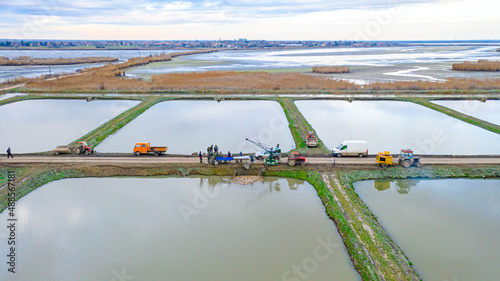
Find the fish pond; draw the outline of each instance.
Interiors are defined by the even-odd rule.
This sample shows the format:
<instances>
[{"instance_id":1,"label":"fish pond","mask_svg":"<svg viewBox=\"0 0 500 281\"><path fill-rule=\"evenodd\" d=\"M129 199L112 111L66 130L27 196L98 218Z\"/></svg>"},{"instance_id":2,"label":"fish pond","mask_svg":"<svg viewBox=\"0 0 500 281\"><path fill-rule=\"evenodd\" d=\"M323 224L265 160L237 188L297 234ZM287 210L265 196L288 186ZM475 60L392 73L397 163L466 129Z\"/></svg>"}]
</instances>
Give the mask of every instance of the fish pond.
<instances>
[{"instance_id":1,"label":"fish pond","mask_svg":"<svg viewBox=\"0 0 500 281\"><path fill-rule=\"evenodd\" d=\"M482 120L495 124L500 125L500 100L488 100L483 102L476 100L442 100L440 101L434 101L432 102L449 108Z\"/></svg>"},{"instance_id":2,"label":"fish pond","mask_svg":"<svg viewBox=\"0 0 500 281\"><path fill-rule=\"evenodd\" d=\"M278 178L265 178L260 182L238 186L225 177L184 178L94 178L68 179L50 183L32 192L17 203L17 242L18 272L14 275L3 269L0 273L0 280L119 280L125 276L139 280L299 280L306 277L310 280L361 280L355 270L334 224L327 216L323 205L314 188L304 181ZM1 227L0 232L1 241L7 241L7 228ZM2 254L7 251L7 243L1 243ZM7 212L3 212L0 217L4 223L7 218ZM0 262L5 265L7 256L1 255Z\"/></svg>"},{"instance_id":3,"label":"fish pond","mask_svg":"<svg viewBox=\"0 0 500 281\"><path fill-rule=\"evenodd\" d=\"M136 142L150 142L152 146L168 146L167 153L176 154L189 154L200 151L205 152L208 146L216 144L223 153L255 152L262 149L244 140L248 138L274 148L278 143L283 151L290 151L294 146L293 138L289 130L286 117L281 107L277 102L265 101L168 101L156 104L113 135L104 140L96 149L100 152L132 152Z\"/></svg>"},{"instance_id":4,"label":"fish pond","mask_svg":"<svg viewBox=\"0 0 500 281\"><path fill-rule=\"evenodd\" d=\"M295 103L306 119L311 124L327 147L331 149L338 146L345 140L363 140L368 142L369 154L375 154L382 151L387 151L397 154L403 149L411 148L416 154L461 155L500 155L500 135L491 132L448 116L444 114L410 102L388 101L354 101L350 103L346 101L297 101Z\"/></svg>"},{"instance_id":5,"label":"fish pond","mask_svg":"<svg viewBox=\"0 0 500 281\"><path fill-rule=\"evenodd\" d=\"M500 234L500 179L447 179L431 180L406 179L402 180L373 180L354 183L355 191L364 202L393 239L401 248L423 280L497 280L500 273L498 262L500 258L500 245L498 241Z\"/></svg>"},{"instance_id":6,"label":"fish pond","mask_svg":"<svg viewBox=\"0 0 500 281\"><path fill-rule=\"evenodd\" d=\"M109 101L97 101L87 102L84 100L26 100L0 106L0 146L2 149L10 146L14 154L17 153L26 153L46 151L54 149L59 145L66 145L75 140L128 109L139 103L138 101L125 101L121 100Z\"/></svg>"}]
</instances>

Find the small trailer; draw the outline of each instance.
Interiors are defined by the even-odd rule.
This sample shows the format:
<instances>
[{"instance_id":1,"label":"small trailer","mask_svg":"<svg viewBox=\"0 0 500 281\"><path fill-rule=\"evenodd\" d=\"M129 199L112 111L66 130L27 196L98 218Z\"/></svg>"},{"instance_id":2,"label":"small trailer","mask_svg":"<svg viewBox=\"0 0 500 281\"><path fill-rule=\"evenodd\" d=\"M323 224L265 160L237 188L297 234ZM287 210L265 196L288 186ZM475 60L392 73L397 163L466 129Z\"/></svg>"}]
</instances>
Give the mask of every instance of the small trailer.
<instances>
[{"instance_id":1,"label":"small trailer","mask_svg":"<svg viewBox=\"0 0 500 281\"><path fill-rule=\"evenodd\" d=\"M168 147L165 146L161 147L152 147L149 142L138 142L140 143L136 143L136 144L133 151L136 156L138 156L142 154L153 154L157 156L159 156L167 151Z\"/></svg>"},{"instance_id":2,"label":"small trailer","mask_svg":"<svg viewBox=\"0 0 500 281\"><path fill-rule=\"evenodd\" d=\"M218 165L220 163L227 163L231 161L242 163L244 159L246 161L250 160L250 158L247 154L247 156L234 156L228 157L220 156L216 157L214 161L213 162L214 165Z\"/></svg>"}]
</instances>

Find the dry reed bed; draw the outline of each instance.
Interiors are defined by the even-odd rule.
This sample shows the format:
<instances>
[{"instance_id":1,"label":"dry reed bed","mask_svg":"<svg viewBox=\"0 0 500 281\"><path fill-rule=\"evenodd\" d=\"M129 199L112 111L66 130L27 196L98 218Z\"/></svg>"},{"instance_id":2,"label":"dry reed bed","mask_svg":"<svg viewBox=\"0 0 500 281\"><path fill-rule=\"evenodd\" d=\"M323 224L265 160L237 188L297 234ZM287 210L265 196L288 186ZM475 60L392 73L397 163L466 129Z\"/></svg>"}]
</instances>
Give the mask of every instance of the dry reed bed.
<instances>
[{"instance_id":1,"label":"dry reed bed","mask_svg":"<svg viewBox=\"0 0 500 281\"><path fill-rule=\"evenodd\" d=\"M23 56L14 59L10 59L6 57L0 57L0 66L13 66L36 65L67 65L82 64L101 63L105 63L114 62L118 61L118 58L106 57L87 57L73 58L63 59L61 58L57 59L35 58Z\"/></svg>"},{"instance_id":2,"label":"dry reed bed","mask_svg":"<svg viewBox=\"0 0 500 281\"><path fill-rule=\"evenodd\" d=\"M316 66L312 68L312 72L315 73L327 74L342 73L348 73L350 72L350 68L349 67L339 66Z\"/></svg>"},{"instance_id":3,"label":"dry reed bed","mask_svg":"<svg viewBox=\"0 0 500 281\"><path fill-rule=\"evenodd\" d=\"M468 61L460 63L456 63L452 65L452 70L463 71L500 71L500 61L499 61L478 60L477 62L472 62Z\"/></svg>"},{"instance_id":4,"label":"dry reed bed","mask_svg":"<svg viewBox=\"0 0 500 281\"><path fill-rule=\"evenodd\" d=\"M270 90L304 90L308 89L323 90L441 90L500 89L500 79L477 80L461 79L451 79L445 82L413 81L404 81L389 83L377 83L361 86L345 81L338 81L325 77L294 73L243 72L227 71L215 71L196 73L176 73L156 75L152 75L152 81L148 82L137 79L125 79L116 76L110 71L90 71L83 74L70 76L52 80L28 83L27 87L32 88L56 90L163 90L208 89L249 90L257 89Z\"/></svg>"}]
</instances>

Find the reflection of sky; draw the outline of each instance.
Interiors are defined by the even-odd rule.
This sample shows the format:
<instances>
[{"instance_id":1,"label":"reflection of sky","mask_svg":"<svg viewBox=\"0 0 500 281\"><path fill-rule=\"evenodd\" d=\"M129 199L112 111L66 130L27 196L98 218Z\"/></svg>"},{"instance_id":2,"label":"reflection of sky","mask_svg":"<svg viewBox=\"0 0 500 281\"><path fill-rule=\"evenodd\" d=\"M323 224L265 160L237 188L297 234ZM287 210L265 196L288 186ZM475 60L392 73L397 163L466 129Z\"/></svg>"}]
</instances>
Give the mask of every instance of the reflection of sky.
<instances>
[{"instance_id":1,"label":"reflection of sky","mask_svg":"<svg viewBox=\"0 0 500 281\"><path fill-rule=\"evenodd\" d=\"M394 180L390 185L390 190L379 191L374 188L374 181L366 181L354 183L355 190L384 227L413 263L416 269L424 280L473 280L495 280L498 275L498 261L500 257L500 246L497 242L500 235L500 208L498 204L500 197L500 180L443 179L445 180L420 180L417 185L412 187L408 194L398 194Z\"/></svg>"},{"instance_id":2,"label":"reflection of sky","mask_svg":"<svg viewBox=\"0 0 500 281\"><path fill-rule=\"evenodd\" d=\"M452 109L460 112L495 124L500 125L500 100L489 100L484 103L476 100L460 101L453 101L449 100L447 101L434 101L432 102Z\"/></svg>"},{"instance_id":3,"label":"reflection of sky","mask_svg":"<svg viewBox=\"0 0 500 281\"><path fill-rule=\"evenodd\" d=\"M221 151L225 153L229 151L233 153L246 152L254 152L262 150L244 139L249 138L272 147L279 143L283 151L291 150L294 146L293 139L289 130L286 118L279 104L275 102L259 101L225 101L218 103L214 101L168 101L155 105L115 134L109 137L96 148L100 152L131 152L136 142L149 141L154 146L168 146L168 153L177 154L189 154L200 151L206 152L206 148L212 144L217 144Z\"/></svg>"},{"instance_id":4,"label":"reflection of sky","mask_svg":"<svg viewBox=\"0 0 500 281\"><path fill-rule=\"evenodd\" d=\"M500 154L500 135L485 130L455 119L443 114L415 104L405 102L385 101L355 101L351 103L344 101L297 101L296 105L308 121L315 129L318 135L329 148L337 147L343 140L367 140L370 154L375 154L380 151L389 151L394 154L398 154L401 149L410 148L417 154L444 154L465 155Z\"/></svg>"},{"instance_id":5,"label":"reflection of sky","mask_svg":"<svg viewBox=\"0 0 500 281\"><path fill-rule=\"evenodd\" d=\"M327 261L322 261L318 270L310 276L312 280L359 280L335 226L328 218L324 208L313 187L304 181L292 180L295 189L291 188L289 179L270 179L244 186L233 185L228 178L192 178L102 178L68 179L50 183L32 192L18 202L17 207L18 222L16 255L23 258L18 259L17 268L22 269L14 275L3 269L0 273L0 280L113 280L113 269L120 274L125 267L126 273L140 280L175 280L280 280L283 272L312 254L313 250L319 245L316 239L330 236L331 242L338 245ZM0 241L6 241L7 229L4 224L0 229ZM6 253L7 243L0 243L1 253ZM1 222L6 222L7 211L0 215ZM1 254L0 262L5 265L7 255ZM279 186L281 191L271 190L270 186Z\"/></svg>"},{"instance_id":6,"label":"reflection of sky","mask_svg":"<svg viewBox=\"0 0 500 281\"><path fill-rule=\"evenodd\" d=\"M181 52L185 50L100 50L19 50L0 50L0 57L6 57L13 59L21 56L25 56L37 58L66 58L89 57L111 57L118 58L121 62L133 57L154 55L166 53ZM1 82L21 76L28 78L32 78L49 74L49 66L0 66L0 82ZM50 66L50 73L54 74L73 73L80 69L91 67L98 67L105 64L79 64L77 65L66 65Z\"/></svg>"},{"instance_id":7,"label":"reflection of sky","mask_svg":"<svg viewBox=\"0 0 500 281\"><path fill-rule=\"evenodd\" d=\"M5 105L0 107L0 149L6 149L9 145L12 149L13 153L21 153L45 151L54 149L58 145L65 145L73 141L94 129L124 111L139 103L135 101L93 101L89 103L84 100L32 100L28 101L22 101Z\"/></svg>"}]
</instances>

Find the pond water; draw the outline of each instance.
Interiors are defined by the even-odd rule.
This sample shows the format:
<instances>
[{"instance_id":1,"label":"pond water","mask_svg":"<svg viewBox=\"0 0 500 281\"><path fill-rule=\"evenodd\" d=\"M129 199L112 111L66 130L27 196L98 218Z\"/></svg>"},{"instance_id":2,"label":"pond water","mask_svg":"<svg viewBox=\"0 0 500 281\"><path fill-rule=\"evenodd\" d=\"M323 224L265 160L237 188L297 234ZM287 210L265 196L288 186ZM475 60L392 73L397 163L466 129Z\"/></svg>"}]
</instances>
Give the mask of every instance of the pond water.
<instances>
[{"instance_id":1,"label":"pond water","mask_svg":"<svg viewBox=\"0 0 500 281\"><path fill-rule=\"evenodd\" d=\"M449 100L443 100L441 101L432 101L435 103L463 113L495 124L500 125L500 100L487 100L486 102L482 102L475 100L459 100L455 101Z\"/></svg>"},{"instance_id":2,"label":"pond water","mask_svg":"<svg viewBox=\"0 0 500 281\"><path fill-rule=\"evenodd\" d=\"M0 50L0 57L6 57L13 59L21 56L25 56L37 58L66 58L89 57L113 57L117 58L121 61L127 60L133 57L145 56L177 52L182 52L185 50ZM51 73L54 74L73 73L80 69L84 69L90 67L98 67L105 64L80 64L78 65L52 65L49 73L49 66L0 66L0 82L4 82L22 76L28 78L33 78Z\"/></svg>"},{"instance_id":3,"label":"pond water","mask_svg":"<svg viewBox=\"0 0 500 281\"><path fill-rule=\"evenodd\" d=\"M0 280L132 280L232 280L300 280L293 271L294 265L298 266L301 274L311 280L362 280L355 271L333 222L327 216L323 206L313 187L302 181L287 179L267 178L262 182L241 186L231 183L230 178L203 177L197 178L96 178L70 179L49 183L28 195L17 203L18 232L16 238L17 272L14 276L6 271L6 256L2 254ZM0 229L1 242L7 239L6 226ZM2 224L7 220L7 211L0 214ZM5 254L7 244L2 242L0 247Z\"/></svg>"},{"instance_id":4,"label":"pond water","mask_svg":"<svg viewBox=\"0 0 500 281\"><path fill-rule=\"evenodd\" d=\"M498 241L500 234L500 179L482 180L460 179L430 180L406 179L408 180L377 180L358 182L354 184L355 190L393 239L401 248L408 257L423 280L497 280L500 273L498 262L500 258L500 245Z\"/></svg>"},{"instance_id":5,"label":"pond water","mask_svg":"<svg viewBox=\"0 0 500 281\"><path fill-rule=\"evenodd\" d=\"M26 153L52 150L59 145L66 145L79 138L128 109L139 103L138 101L125 101L121 100L107 101L97 101L87 102L84 100L27 100L8 104L0 107L0 148L4 151L10 146L13 153Z\"/></svg>"},{"instance_id":6,"label":"pond water","mask_svg":"<svg viewBox=\"0 0 500 281\"><path fill-rule=\"evenodd\" d=\"M417 154L487 155L500 155L500 135L458 120L441 113L413 103L393 101L354 101L350 103L346 101L297 101L296 105L328 148L332 149L345 140L364 140L368 142L369 154L375 154L382 151L389 151L394 154L399 154L401 149L411 148Z\"/></svg>"},{"instance_id":7,"label":"pond water","mask_svg":"<svg viewBox=\"0 0 500 281\"><path fill-rule=\"evenodd\" d=\"M294 146L293 138L288 128L287 120L281 107L277 102L263 101L166 101L158 104L149 109L115 134L108 137L96 148L99 152L132 152L136 142L150 141L152 146L168 146L167 153L176 154L189 154L200 151L205 152L208 146L217 144L220 150L225 153L229 151L233 153L246 152L254 152L262 150L258 147L246 141L245 137L274 148L278 143L283 151L290 151Z\"/></svg>"},{"instance_id":8,"label":"pond water","mask_svg":"<svg viewBox=\"0 0 500 281\"><path fill-rule=\"evenodd\" d=\"M351 66L351 73L342 74L326 75L333 78L348 80L360 84L378 81L388 82L402 80L416 80L439 81L450 78L500 78L500 72L467 72L451 71L452 62L469 61L483 59L498 60L497 46L414 46L410 47L351 48L305 49L279 50L236 50L194 55L176 58L172 62L151 64L131 69L127 72L147 79L153 74L181 72L224 70L255 70L278 71L299 71L310 73L313 66L328 65Z\"/></svg>"}]
</instances>

